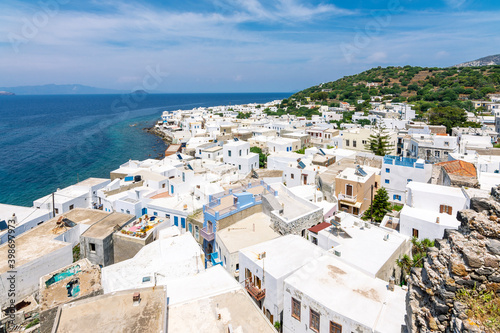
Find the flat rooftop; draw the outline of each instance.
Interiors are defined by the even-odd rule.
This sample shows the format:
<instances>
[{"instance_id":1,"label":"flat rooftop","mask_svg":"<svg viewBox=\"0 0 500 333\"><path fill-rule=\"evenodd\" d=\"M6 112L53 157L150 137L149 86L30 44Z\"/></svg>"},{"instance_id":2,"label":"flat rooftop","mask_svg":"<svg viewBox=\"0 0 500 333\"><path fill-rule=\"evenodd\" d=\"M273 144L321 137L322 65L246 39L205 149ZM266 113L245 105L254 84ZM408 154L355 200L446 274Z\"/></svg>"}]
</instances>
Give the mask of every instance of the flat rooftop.
<instances>
[{"instance_id":1,"label":"flat rooftop","mask_svg":"<svg viewBox=\"0 0 500 333\"><path fill-rule=\"evenodd\" d=\"M0 204L0 221L5 220L6 222L12 217L12 213L16 215L18 223L17 225L20 225L25 222L39 218L47 214L51 213L51 211L46 209L38 209L34 207L28 207L20 206L5 204Z\"/></svg>"},{"instance_id":2,"label":"flat rooftop","mask_svg":"<svg viewBox=\"0 0 500 333\"><path fill-rule=\"evenodd\" d=\"M216 236L226 247L230 253L238 252L240 249L279 237L281 235L274 231L271 227L270 217L262 212L259 212L243 219L227 228L218 231Z\"/></svg>"},{"instance_id":3,"label":"flat rooftop","mask_svg":"<svg viewBox=\"0 0 500 333\"><path fill-rule=\"evenodd\" d=\"M77 224L85 224L89 226L99 221L108 215L108 213L98 210L76 208L64 214L58 216L16 237L16 267L21 266L54 251L69 245L70 243L55 240L55 238L64 233L71 228L64 227L60 228L57 227L57 220L62 216ZM9 270L7 264L8 248L7 243L0 245L0 274L4 273Z\"/></svg>"},{"instance_id":4,"label":"flat rooftop","mask_svg":"<svg viewBox=\"0 0 500 333\"><path fill-rule=\"evenodd\" d=\"M456 229L460 226L460 222L456 219L455 215L449 215L445 213L440 213L431 211L424 209L416 208L405 205L401 211L400 216L400 223L405 220L405 216L412 218L421 220L429 223L436 224L437 218L439 216L439 225L445 226Z\"/></svg>"},{"instance_id":5,"label":"flat rooftop","mask_svg":"<svg viewBox=\"0 0 500 333\"><path fill-rule=\"evenodd\" d=\"M313 259L328 253L300 236L292 235L287 235L275 239L257 244L240 250L240 255L244 255L263 269L265 263L265 271L276 278L284 276L292 272L301 267ZM258 261L257 254L266 252L266 258Z\"/></svg>"},{"instance_id":6,"label":"flat rooftop","mask_svg":"<svg viewBox=\"0 0 500 333\"><path fill-rule=\"evenodd\" d=\"M86 258L78 261L44 276L40 280L40 311L44 311L68 302L76 300L78 298L86 296L101 289L101 277L99 265L92 265ZM78 278L77 290L73 285L72 295L68 297L68 291L67 286L70 281Z\"/></svg>"},{"instance_id":7,"label":"flat rooftop","mask_svg":"<svg viewBox=\"0 0 500 333\"><path fill-rule=\"evenodd\" d=\"M113 294L98 296L66 304L61 306L61 311L57 328L52 332L65 333L81 332L84 333L107 332L123 332L132 333L155 332L165 332L166 308L166 293L163 287L158 286L155 288L146 288L113 293ZM135 292L140 292L140 301L136 306L133 302L133 296Z\"/></svg>"},{"instance_id":8,"label":"flat rooftop","mask_svg":"<svg viewBox=\"0 0 500 333\"><path fill-rule=\"evenodd\" d=\"M86 230L82 236L99 239L103 239L110 235L114 230L116 226L121 227L125 224L134 219L135 219L135 216L127 214L117 212L113 212L98 222L94 224L87 230Z\"/></svg>"},{"instance_id":9,"label":"flat rooftop","mask_svg":"<svg viewBox=\"0 0 500 333\"><path fill-rule=\"evenodd\" d=\"M405 302L406 292L396 285L394 293L388 290L388 283L382 280L371 277L348 265L332 255L327 255L315 260L314 275L310 271L310 267L304 267L293 274L285 280L285 290L289 284L304 295L332 311L352 320L377 332L392 333L401 333L401 325L405 325L406 304Z\"/></svg>"},{"instance_id":10,"label":"flat rooftop","mask_svg":"<svg viewBox=\"0 0 500 333\"><path fill-rule=\"evenodd\" d=\"M433 184L412 181L407 184L407 188L411 189L412 191L419 192L424 192L448 196L454 196L458 198L465 198L461 188L458 188Z\"/></svg>"},{"instance_id":11,"label":"flat rooftop","mask_svg":"<svg viewBox=\"0 0 500 333\"><path fill-rule=\"evenodd\" d=\"M205 270L204 263L201 256L201 248L190 233L186 233L180 236L165 238L157 240L145 246L132 258L103 268L102 271L102 283L105 293L154 285L155 273L159 273L156 277L157 285L165 285L169 280L181 278L196 274ZM149 281L143 279L149 277Z\"/></svg>"},{"instance_id":12,"label":"flat rooftop","mask_svg":"<svg viewBox=\"0 0 500 333\"><path fill-rule=\"evenodd\" d=\"M204 332L212 333L227 332L230 323L234 332L267 332L271 333L276 332L271 324L264 316L237 281L227 273L223 267L215 266L199 274L170 282L167 285L169 301L168 318L168 332ZM221 319L217 320L220 313Z\"/></svg>"},{"instance_id":13,"label":"flat rooftop","mask_svg":"<svg viewBox=\"0 0 500 333\"><path fill-rule=\"evenodd\" d=\"M77 186L87 186L91 187L97 185L108 182L110 182L110 179L101 178L97 178L91 177L92 178L88 178L74 185Z\"/></svg>"},{"instance_id":14,"label":"flat rooftop","mask_svg":"<svg viewBox=\"0 0 500 333\"><path fill-rule=\"evenodd\" d=\"M334 232L334 226L319 232L320 235L338 244L333 248L341 252L341 256L340 260L355 266L374 277L403 243L409 241L409 237L400 234L396 232L392 232L373 225L368 228L364 226L365 222L349 214L343 213L344 217L340 223L341 227L350 237L342 237L342 235ZM389 235L388 240L383 240L386 235ZM355 226L354 222L361 223Z\"/></svg>"}]
</instances>

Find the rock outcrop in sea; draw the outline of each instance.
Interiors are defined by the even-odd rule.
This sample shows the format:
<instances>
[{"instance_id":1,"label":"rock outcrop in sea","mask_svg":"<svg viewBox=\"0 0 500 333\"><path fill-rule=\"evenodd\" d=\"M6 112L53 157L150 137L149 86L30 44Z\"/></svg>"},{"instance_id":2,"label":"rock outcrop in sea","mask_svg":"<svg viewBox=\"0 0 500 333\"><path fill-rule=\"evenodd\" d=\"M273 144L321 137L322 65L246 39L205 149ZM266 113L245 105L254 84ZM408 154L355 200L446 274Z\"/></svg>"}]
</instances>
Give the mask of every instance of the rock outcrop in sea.
<instances>
[{"instance_id":1,"label":"rock outcrop in sea","mask_svg":"<svg viewBox=\"0 0 500 333\"><path fill-rule=\"evenodd\" d=\"M500 187L492 189L490 198L471 198L471 209L459 211L456 218L462 223L458 230L447 230L444 239L435 241L435 247L430 248L423 268L413 268L410 279L407 297L407 326L409 332L496 332L492 325L471 316L470 305L464 302L460 295L471 295L472 299L488 293L500 294Z\"/></svg>"}]
</instances>

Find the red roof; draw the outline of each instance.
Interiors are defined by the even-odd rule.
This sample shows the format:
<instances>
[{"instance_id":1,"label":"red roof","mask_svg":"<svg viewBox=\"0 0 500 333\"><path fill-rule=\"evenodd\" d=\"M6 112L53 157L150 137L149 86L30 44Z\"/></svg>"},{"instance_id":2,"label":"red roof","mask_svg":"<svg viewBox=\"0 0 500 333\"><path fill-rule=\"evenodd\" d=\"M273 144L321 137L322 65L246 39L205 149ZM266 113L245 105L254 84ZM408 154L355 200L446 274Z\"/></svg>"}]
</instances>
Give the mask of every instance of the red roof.
<instances>
[{"instance_id":1,"label":"red roof","mask_svg":"<svg viewBox=\"0 0 500 333\"><path fill-rule=\"evenodd\" d=\"M318 232L327 228L331 226L331 223L324 222L320 224L319 224L308 229L310 231L317 234Z\"/></svg>"},{"instance_id":2,"label":"red roof","mask_svg":"<svg viewBox=\"0 0 500 333\"><path fill-rule=\"evenodd\" d=\"M453 160L455 161L450 161L438 163L436 165L442 166L446 171L449 174L458 175L456 176L476 177L476 169L474 165L474 164L461 160Z\"/></svg>"}]
</instances>

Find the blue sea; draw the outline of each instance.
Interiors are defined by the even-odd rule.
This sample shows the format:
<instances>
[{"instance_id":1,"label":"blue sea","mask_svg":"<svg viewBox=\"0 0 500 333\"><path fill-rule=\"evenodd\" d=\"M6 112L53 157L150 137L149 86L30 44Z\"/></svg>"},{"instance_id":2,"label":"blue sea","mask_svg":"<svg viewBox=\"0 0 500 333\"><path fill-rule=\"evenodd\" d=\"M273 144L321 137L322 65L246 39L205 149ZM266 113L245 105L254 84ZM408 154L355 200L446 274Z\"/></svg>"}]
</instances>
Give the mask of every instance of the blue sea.
<instances>
[{"instance_id":1,"label":"blue sea","mask_svg":"<svg viewBox=\"0 0 500 333\"><path fill-rule=\"evenodd\" d=\"M130 159L155 158L167 148L164 143L154 135L147 133L142 129L151 126L160 119L162 112L183 109L191 109L195 107L266 102L289 97L288 93L256 93L252 94L160 94L138 95L134 99L129 95L63 95L29 96L0 96L0 203L31 206L33 201L54 191L90 177L98 177L109 178L109 173Z\"/></svg>"}]
</instances>

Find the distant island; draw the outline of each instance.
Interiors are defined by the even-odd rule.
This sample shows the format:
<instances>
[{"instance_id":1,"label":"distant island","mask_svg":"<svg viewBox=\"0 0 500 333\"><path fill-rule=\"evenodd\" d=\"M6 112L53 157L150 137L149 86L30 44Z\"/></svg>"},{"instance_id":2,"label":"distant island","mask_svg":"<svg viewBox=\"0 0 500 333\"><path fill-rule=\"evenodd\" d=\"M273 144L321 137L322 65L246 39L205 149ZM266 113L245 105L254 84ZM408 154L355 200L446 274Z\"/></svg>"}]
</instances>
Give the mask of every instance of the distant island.
<instances>
[{"instance_id":1,"label":"distant island","mask_svg":"<svg viewBox=\"0 0 500 333\"><path fill-rule=\"evenodd\" d=\"M0 96L13 96L16 94L8 91L7 91L0 91Z\"/></svg>"},{"instance_id":2,"label":"distant island","mask_svg":"<svg viewBox=\"0 0 500 333\"><path fill-rule=\"evenodd\" d=\"M139 94L143 95L151 93L163 93L159 91L153 91L147 92L144 90L140 89L132 91L130 90L119 90L87 86L79 84L64 84L60 85L54 84L47 84L45 85L22 86L10 87L0 87L0 91L9 92L9 94L22 95L77 95L100 94Z\"/></svg>"}]
</instances>

